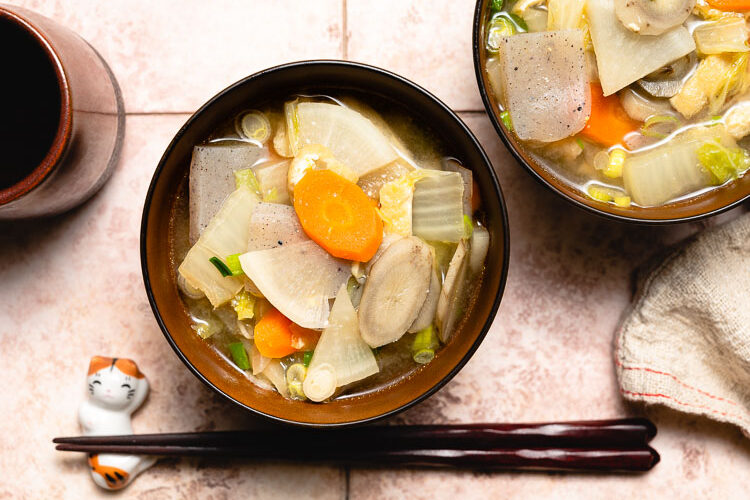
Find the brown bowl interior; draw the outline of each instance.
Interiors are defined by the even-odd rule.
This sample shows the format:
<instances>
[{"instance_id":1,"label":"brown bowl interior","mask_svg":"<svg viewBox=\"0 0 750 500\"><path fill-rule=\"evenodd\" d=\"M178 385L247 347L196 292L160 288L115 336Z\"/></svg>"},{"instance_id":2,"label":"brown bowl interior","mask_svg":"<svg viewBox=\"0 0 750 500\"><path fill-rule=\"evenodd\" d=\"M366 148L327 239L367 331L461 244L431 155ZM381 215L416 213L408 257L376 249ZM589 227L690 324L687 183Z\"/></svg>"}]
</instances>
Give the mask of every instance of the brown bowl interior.
<instances>
[{"instance_id":1,"label":"brown bowl interior","mask_svg":"<svg viewBox=\"0 0 750 500\"><path fill-rule=\"evenodd\" d=\"M145 204L142 224L141 245L144 280L152 307L164 334L183 361L205 383L241 406L278 421L315 426L331 426L365 422L397 412L432 394L459 370L479 345L494 317L505 282L508 260L507 220L501 193L490 164L476 140L461 121L447 108L433 97L407 81L378 69L356 64L330 61L299 63L272 69L252 76L224 90L203 107L183 126L165 153L154 175ZM309 94L342 91L378 96L402 106L421 123L426 123L454 149L450 152L472 169L481 194L491 241L487 265L477 299L462 326L431 363L406 378L380 391L324 404L314 404L287 400L273 392L257 388L232 367L192 331L187 313L178 293L168 237L172 223L170 209L187 174L193 145L201 141L226 116L259 100L280 99L296 93Z\"/></svg>"},{"instance_id":2,"label":"brown bowl interior","mask_svg":"<svg viewBox=\"0 0 750 500\"><path fill-rule=\"evenodd\" d=\"M515 135L506 128L499 117L501 111L495 95L492 91L484 69L488 57L484 48L487 21L491 13L490 8L491 0L477 0L473 31L473 47L476 76L485 107L496 129L504 142L522 165L534 176L544 184L578 206L603 216L631 222L654 223L667 223L691 220L715 214L737 205L750 196L750 175L746 175L726 186L692 198L658 207L643 208L634 206L627 208L622 208L593 200L580 191L569 185L534 159Z\"/></svg>"}]
</instances>

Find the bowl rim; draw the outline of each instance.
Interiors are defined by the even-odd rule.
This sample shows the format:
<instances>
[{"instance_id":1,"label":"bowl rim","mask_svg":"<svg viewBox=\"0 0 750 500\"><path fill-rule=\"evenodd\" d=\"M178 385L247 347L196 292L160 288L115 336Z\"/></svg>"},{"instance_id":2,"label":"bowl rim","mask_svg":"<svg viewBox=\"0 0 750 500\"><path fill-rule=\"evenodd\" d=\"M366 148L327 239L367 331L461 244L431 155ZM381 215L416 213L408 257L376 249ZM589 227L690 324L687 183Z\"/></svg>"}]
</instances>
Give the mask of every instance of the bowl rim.
<instances>
[{"instance_id":1,"label":"bowl rim","mask_svg":"<svg viewBox=\"0 0 750 500\"><path fill-rule=\"evenodd\" d=\"M484 72L480 64L480 54L484 47L480 36L484 6L489 4L489 0L476 0L472 31L472 49L475 75L480 93L486 112L503 143L513 156L533 178L571 204L588 212L607 219L634 224L654 226L696 221L705 218L717 215L736 207L750 199L750 192L731 203L706 212L689 216L660 219L648 219L611 213L603 209L588 205L573 197L566 191L560 190L544 178L523 156L509 139L505 130L496 114L494 113L483 76Z\"/></svg>"},{"instance_id":2,"label":"bowl rim","mask_svg":"<svg viewBox=\"0 0 750 500\"><path fill-rule=\"evenodd\" d=\"M262 418L278 423L309 428L335 428L357 426L387 418L408 409L430 397L452 379L466 364L476 351L486 336L496 316L506 286L510 256L509 221L504 197L493 166L477 138L455 112L434 95L415 83L387 70L375 66L350 61L330 59L314 59L297 61L278 65L261 70L239 80L218 92L192 114L177 132L165 150L153 174L146 196L142 213L140 233L140 255L142 275L149 303L155 318L164 336L176 354L194 375L211 389L233 403ZM400 406L375 416L347 422L319 423L303 422L266 413L232 397L221 389L198 370L178 347L167 327L158 308L150 281L146 240L149 215L156 185L168 159L178 143L197 118L217 101L227 94L251 81L273 73L311 65L341 67L379 74L387 77L411 88L421 94L449 116L462 130L479 154L489 172L492 186L500 208L500 221L503 232L503 254L497 291L493 300L488 314L476 339L457 364L439 381L423 393Z\"/></svg>"}]
</instances>

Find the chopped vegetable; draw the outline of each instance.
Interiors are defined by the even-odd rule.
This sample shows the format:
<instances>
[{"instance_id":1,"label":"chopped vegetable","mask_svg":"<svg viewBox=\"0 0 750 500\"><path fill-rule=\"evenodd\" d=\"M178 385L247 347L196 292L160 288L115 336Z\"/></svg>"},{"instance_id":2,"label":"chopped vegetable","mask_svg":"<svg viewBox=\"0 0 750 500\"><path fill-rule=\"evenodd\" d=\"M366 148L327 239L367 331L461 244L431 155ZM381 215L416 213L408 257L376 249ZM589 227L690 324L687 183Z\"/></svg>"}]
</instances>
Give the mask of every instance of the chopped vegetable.
<instances>
[{"instance_id":1,"label":"chopped vegetable","mask_svg":"<svg viewBox=\"0 0 750 500\"><path fill-rule=\"evenodd\" d=\"M428 241L445 241L456 242L464 236L464 225L463 221L464 209L464 183L460 174L455 172L437 172L423 178L415 183L412 206L412 230L414 234Z\"/></svg>"},{"instance_id":2,"label":"chopped vegetable","mask_svg":"<svg viewBox=\"0 0 750 500\"><path fill-rule=\"evenodd\" d=\"M305 367L308 367L312 359L313 355L313 351L306 351L303 355L303 363Z\"/></svg>"},{"instance_id":3,"label":"chopped vegetable","mask_svg":"<svg viewBox=\"0 0 750 500\"><path fill-rule=\"evenodd\" d=\"M254 343L255 342L248 342L248 345L246 345L246 350L250 355L252 370L253 375L258 375L262 373L271 362L271 358L266 357L261 355Z\"/></svg>"},{"instance_id":4,"label":"chopped vegetable","mask_svg":"<svg viewBox=\"0 0 750 500\"><path fill-rule=\"evenodd\" d=\"M678 93L682 87L685 79L695 68L697 63L697 57L693 51L691 53L672 62L666 65L638 80L638 85L650 95L657 98L667 98L672 97Z\"/></svg>"},{"instance_id":5,"label":"chopped vegetable","mask_svg":"<svg viewBox=\"0 0 750 500\"><path fill-rule=\"evenodd\" d=\"M726 52L749 52L750 48L747 43L749 34L747 25L745 19L741 17L728 16L714 21L701 24L695 28L693 33L698 51L704 54L718 54Z\"/></svg>"},{"instance_id":6,"label":"chopped vegetable","mask_svg":"<svg viewBox=\"0 0 750 500\"><path fill-rule=\"evenodd\" d=\"M624 164L623 177L625 188L635 202L642 206L653 206L662 204L680 196L710 185L713 178L702 165L697 152L703 144L716 141L730 149L737 147L735 142L726 132L723 125L719 124L709 127L694 127L674 137L667 143L641 153L629 155Z\"/></svg>"},{"instance_id":7,"label":"chopped vegetable","mask_svg":"<svg viewBox=\"0 0 750 500\"><path fill-rule=\"evenodd\" d=\"M430 284L433 260L429 246L419 239L414 237L400 239L390 245L374 263L365 284L359 310L359 327L363 339L372 347L378 347L398 340L409 328L417 317L427 296Z\"/></svg>"},{"instance_id":8,"label":"chopped vegetable","mask_svg":"<svg viewBox=\"0 0 750 500\"><path fill-rule=\"evenodd\" d=\"M688 17L696 4L696 0L615 0L615 12L622 25L635 33L642 35L660 35L669 30L682 24Z\"/></svg>"},{"instance_id":9,"label":"chopped vegetable","mask_svg":"<svg viewBox=\"0 0 750 500\"><path fill-rule=\"evenodd\" d=\"M298 183L295 189L294 206L303 228L309 237L335 257L359 261L368 261L375 253L382 240L383 226L379 215L364 192L355 184L328 170L314 170L307 173Z\"/></svg>"},{"instance_id":10,"label":"chopped vegetable","mask_svg":"<svg viewBox=\"0 0 750 500\"><path fill-rule=\"evenodd\" d=\"M750 0L705 0L711 7L724 11L745 11L750 10Z\"/></svg>"},{"instance_id":11,"label":"chopped vegetable","mask_svg":"<svg viewBox=\"0 0 750 500\"><path fill-rule=\"evenodd\" d=\"M257 205L250 219L249 238L247 247L249 251L270 249L286 245L290 245L309 241L292 206L261 202Z\"/></svg>"},{"instance_id":12,"label":"chopped vegetable","mask_svg":"<svg viewBox=\"0 0 750 500\"><path fill-rule=\"evenodd\" d=\"M232 357L234 363L242 370L250 370L251 368L250 360L248 358L247 353L244 346L242 342L236 342L228 345L228 348Z\"/></svg>"},{"instance_id":13,"label":"chopped vegetable","mask_svg":"<svg viewBox=\"0 0 750 500\"><path fill-rule=\"evenodd\" d=\"M670 102L677 111L687 118L696 115L708 105L709 113L714 114L721 110L728 98L747 89L750 81L747 77L747 71L748 53L738 53L736 54L710 55L702 59L696 71L687 81L678 94L671 98Z\"/></svg>"},{"instance_id":14,"label":"chopped vegetable","mask_svg":"<svg viewBox=\"0 0 750 500\"><path fill-rule=\"evenodd\" d=\"M679 26L657 36L644 36L631 32L620 22L615 14L614 0L587 0L586 14L596 57L599 77L604 94L608 96L679 58L695 50L695 44L689 31L684 26Z\"/></svg>"},{"instance_id":15,"label":"chopped vegetable","mask_svg":"<svg viewBox=\"0 0 750 500\"><path fill-rule=\"evenodd\" d=\"M237 170L234 172L235 180L235 184L236 188L243 186L247 186L254 192L260 196L262 193L258 181L256 177L253 169L248 167L243 169Z\"/></svg>"},{"instance_id":16,"label":"chopped vegetable","mask_svg":"<svg viewBox=\"0 0 750 500\"><path fill-rule=\"evenodd\" d=\"M249 221L255 207L259 201L257 196L248 188L243 186L232 193L226 200L194 246L188 252L178 271L190 286L202 290L213 306L217 307L231 299L243 286L243 280L238 277L223 277L219 271L209 260L218 255L230 255L244 250L248 241Z\"/></svg>"},{"instance_id":17,"label":"chopped vegetable","mask_svg":"<svg viewBox=\"0 0 750 500\"><path fill-rule=\"evenodd\" d=\"M234 171L252 166L260 157L261 149L254 145L234 142L230 144L213 143L194 147L190 168L189 179L190 243L194 244L215 215L216 215L225 199L236 189Z\"/></svg>"},{"instance_id":18,"label":"chopped vegetable","mask_svg":"<svg viewBox=\"0 0 750 500\"><path fill-rule=\"evenodd\" d=\"M372 199L379 200L381 188L388 183L404 176L414 169L404 161L398 160L385 166L370 172L359 179L357 183L366 195Z\"/></svg>"},{"instance_id":19,"label":"chopped vegetable","mask_svg":"<svg viewBox=\"0 0 750 500\"><path fill-rule=\"evenodd\" d=\"M442 160L443 171L456 172L461 176L464 185L463 196L463 209L465 217L469 217L469 222L471 222L471 216L474 211L472 207L472 198L474 191L474 184L472 171L464 167L456 160L451 158Z\"/></svg>"},{"instance_id":20,"label":"chopped vegetable","mask_svg":"<svg viewBox=\"0 0 750 500\"><path fill-rule=\"evenodd\" d=\"M575 30L581 27L583 19L583 12L586 0L547 0L547 7L548 14L547 19L547 31L564 30Z\"/></svg>"},{"instance_id":21,"label":"chopped vegetable","mask_svg":"<svg viewBox=\"0 0 750 500\"><path fill-rule=\"evenodd\" d=\"M305 395L313 401L319 402L329 398L337 388L365 378L379 371L377 362L371 350L359 334L357 313L352 305L344 285L343 284L336 297L331 313L329 326L323 332L313 354L303 386Z\"/></svg>"},{"instance_id":22,"label":"chopped vegetable","mask_svg":"<svg viewBox=\"0 0 750 500\"><path fill-rule=\"evenodd\" d=\"M269 249L249 252L240 256L240 262L245 273L275 307L297 324L307 328L324 328L327 324L329 309L328 299L334 297L341 285L346 283L350 275L349 264L333 257L312 241L308 240L304 242Z\"/></svg>"},{"instance_id":23,"label":"chopped vegetable","mask_svg":"<svg viewBox=\"0 0 750 500\"><path fill-rule=\"evenodd\" d=\"M398 157L385 133L363 115L347 107L334 104L315 102L301 102L295 106L297 112L291 115L296 117L298 132L293 150L296 154L300 148L308 144L322 144L330 150L335 158L355 171L360 176L395 161Z\"/></svg>"},{"instance_id":24,"label":"chopped vegetable","mask_svg":"<svg viewBox=\"0 0 750 500\"><path fill-rule=\"evenodd\" d=\"M256 324L254 331L254 342L261 355L270 358L282 358L296 351L292 344L292 333L290 329L292 321L276 309L269 310Z\"/></svg>"},{"instance_id":25,"label":"chopped vegetable","mask_svg":"<svg viewBox=\"0 0 750 500\"><path fill-rule=\"evenodd\" d=\"M212 256L209 260L217 269L223 277L233 276L231 271L217 256Z\"/></svg>"},{"instance_id":26,"label":"chopped vegetable","mask_svg":"<svg viewBox=\"0 0 750 500\"><path fill-rule=\"evenodd\" d=\"M499 49L502 37L514 35L518 32L516 25L511 19L509 14L505 12L501 12L492 18L487 28L487 50L493 53L498 51Z\"/></svg>"},{"instance_id":27,"label":"chopped vegetable","mask_svg":"<svg viewBox=\"0 0 750 500\"><path fill-rule=\"evenodd\" d=\"M711 141L700 146L697 151L699 162L711 173L713 182L718 185L735 178L742 172L746 171L750 166L750 154L745 150L739 147L733 148L728 148L716 141Z\"/></svg>"},{"instance_id":28,"label":"chopped vegetable","mask_svg":"<svg viewBox=\"0 0 750 500\"><path fill-rule=\"evenodd\" d=\"M291 341L291 345L298 351L304 350L305 351L314 349L320 337L321 332L317 330L302 327L292 322L290 329L292 337Z\"/></svg>"},{"instance_id":29,"label":"chopped vegetable","mask_svg":"<svg viewBox=\"0 0 750 500\"><path fill-rule=\"evenodd\" d=\"M431 325L416 333L412 346L412 356L415 362L422 364L426 364L434 358L435 354L435 350L439 345L438 337L433 326Z\"/></svg>"},{"instance_id":30,"label":"chopped vegetable","mask_svg":"<svg viewBox=\"0 0 750 500\"><path fill-rule=\"evenodd\" d=\"M750 134L750 101L741 101L729 109L724 116L724 121L726 125L727 132L735 139L740 139Z\"/></svg>"},{"instance_id":31,"label":"chopped vegetable","mask_svg":"<svg viewBox=\"0 0 750 500\"><path fill-rule=\"evenodd\" d=\"M606 168L602 172L606 177L613 178L618 178L622 177L623 166L626 156L625 150L620 149L613 149L609 154L608 162Z\"/></svg>"},{"instance_id":32,"label":"chopped vegetable","mask_svg":"<svg viewBox=\"0 0 750 500\"><path fill-rule=\"evenodd\" d=\"M472 275L478 273L482 268L489 249L490 239L490 234L485 228L477 224L475 224L470 243L469 269Z\"/></svg>"},{"instance_id":33,"label":"chopped vegetable","mask_svg":"<svg viewBox=\"0 0 750 500\"><path fill-rule=\"evenodd\" d=\"M650 116L657 115L665 116L665 113L674 111L673 110L668 100L648 96L631 88L628 88L618 93L623 108L630 118L637 122L645 122Z\"/></svg>"},{"instance_id":34,"label":"chopped vegetable","mask_svg":"<svg viewBox=\"0 0 750 500\"><path fill-rule=\"evenodd\" d=\"M267 117L261 111L251 110L238 116L235 122L235 129L240 136L262 145L266 143L270 137L271 131L271 124Z\"/></svg>"},{"instance_id":35,"label":"chopped vegetable","mask_svg":"<svg viewBox=\"0 0 750 500\"><path fill-rule=\"evenodd\" d=\"M263 202L282 204L290 204L290 200L289 193L287 189L287 176L291 160L283 160L264 163L254 167L255 174L257 178Z\"/></svg>"},{"instance_id":36,"label":"chopped vegetable","mask_svg":"<svg viewBox=\"0 0 750 500\"><path fill-rule=\"evenodd\" d=\"M666 125L673 129L679 125L679 120L675 117L671 115L654 115L646 119L640 130L644 136L658 138L658 139L665 138L671 130L664 130L668 133L663 133L656 130L657 127L662 127Z\"/></svg>"},{"instance_id":37,"label":"chopped vegetable","mask_svg":"<svg viewBox=\"0 0 750 500\"><path fill-rule=\"evenodd\" d=\"M381 187L379 196L380 204L379 211L384 224L385 233L408 237L412 235L412 225L413 217L412 213L414 186L417 181L433 172L423 169L419 169L408 173L399 178L386 183Z\"/></svg>"},{"instance_id":38,"label":"chopped vegetable","mask_svg":"<svg viewBox=\"0 0 750 500\"><path fill-rule=\"evenodd\" d=\"M303 389L303 383L307 374L307 370L306 366L300 363L294 363L286 369L286 377L287 385L290 395L294 399L299 399L303 400L306 399Z\"/></svg>"},{"instance_id":39,"label":"chopped vegetable","mask_svg":"<svg viewBox=\"0 0 750 500\"><path fill-rule=\"evenodd\" d=\"M491 8L494 12L498 12L502 10L504 4L504 0L492 0L491 3Z\"/></svg>"},{"instance_id":40,"label":"chopped vegetable","mask_svg":"<svg viewBox=\"0 0 750 500\"><path fill-rule=\"evenodd\" d=\"M231 304L236 313L239 320L253 319L254 315L255 298L246 291L242 290L233 298Z\"/></svg>"},{"instance_id":41,"label":"chopped vegetable","mask_svg":"<svg viewBox=\"0 0 750 500\"><path fill-rule=\"evenodd\" d=\"M304 177L306 173L312 170L328 170L333 172L353 183L357 183L359 176L354 171L336 159L328 148L319 144L311 144L305 146L300 149L290 165L288 172L288 183L287 188L289 193L293 194L295 185Z\"/></svg>"},{"instance_id":42,"label":"chopped vegetable","mask_svg":"<svg viewBox=\"0 0 750 500\"><path fill-rule=\"evenodd\" d=\"M623 108L617 95L604 97L601 86L593 82L590 86L591 106L591 114L583 130L581 135L595 142L607 147L622 143L625 136L629 133L638 130L639 124L630 118Z\"/></svg>"},{"instance_id":43,"label":"chopped vegetable","mask_svg":"<svg viewBox=\"0 0 750 500\"><path fill-rule=\"evenodd\" d=\"M433 268L431 273L428 292L426 297L415 320L407 330L411 333L419 331L433 324L441 289L441 280L434 262L433 263Z\"/></svg>"},{"instance_id":44,"label":"chopped vegetable","mask_svg":"<svg viewBox=\"0 0 750 500\"><path fill-rule=\"evenodd\" d=\"M513 127L509 111L505 110L499 114L501 120L504 125L509 131L513 131Z\"/></svg>"},{"instance_id":45,"label":"chopped vegetable","mask_svg":"<svg viewBox=\"0 0 750 500\"><path fill-rule=\"evenodd\" d=\"M436 325L439 331L440 338L443 343L447 343L454 329L456 320L461 316L459 310L461 306L460 302L464 299L464 290L466 283L467 257L468 249L464 240L461 240L451 260L443 282L443 287L441 291L436 313Z\"/></svg>"},{"instance_id":46,"label":"chopped vegetable","mask_svg":"<svg viewBox=\"0 0 750 500\"><path fill-rule=\"evenodd\" d=\"M290 398L289 389L286 380L285 370L280 360L271 360L263 371L262 374L271 381L281 395L286 398Z\"/></svg>"},{"instance_id":47,"label":"chopped vegetable","mask_svg":"<svg viewBox=\"0 0 750 500\"><path fill-rule=\"evenodd\" d=\"M583 32L578 29L537 33L525 33L501 39L499 51L499 70L502 90L511 119L514 132L520 139L552 142L575 134L583 128L590 109L589 89L586 80Z\"/></svg>"},{"instance_id":48,"label":"chopped vegetable","mask_svg":"<svg viewBox=\"0 0 750 500\"><path fill-rule=\"evenodd\" d=\"M243 275L244 273L241 268L239 260L239 253L233 254L226 257L225 261L226 267L230 272L232 276L236 276Z\"/></svg>"}]
</instances>

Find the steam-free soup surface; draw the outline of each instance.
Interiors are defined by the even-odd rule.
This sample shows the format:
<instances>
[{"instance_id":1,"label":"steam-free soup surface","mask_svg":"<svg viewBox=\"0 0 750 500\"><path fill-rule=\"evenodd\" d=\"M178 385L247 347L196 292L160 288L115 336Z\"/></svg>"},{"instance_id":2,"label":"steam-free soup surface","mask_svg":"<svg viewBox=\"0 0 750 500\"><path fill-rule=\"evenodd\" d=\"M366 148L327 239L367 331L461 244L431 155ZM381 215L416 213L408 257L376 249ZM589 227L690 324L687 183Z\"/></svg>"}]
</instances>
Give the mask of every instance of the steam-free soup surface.
<instances>
[{"instance_id":1,"label":"steam-free soup surface","mask_svg":"<svg viewBox=\"0 0 750 500\"><path fill-rule=\"evenodd\" d=\"M176 279L194 331L253 383L288 398L316 402L359 395L396 383L408 383L408 375L418 369L430 370L430 362L455 335L473 302L472 290L478 289L489 244L489 233L483 226L480 198L471 174L421 121L386 102L370 99L366 103L350 95L295 96L236 112L194 149L189 174L173 206L174 222L172 233Z\"/></svg>"}]
</instances>

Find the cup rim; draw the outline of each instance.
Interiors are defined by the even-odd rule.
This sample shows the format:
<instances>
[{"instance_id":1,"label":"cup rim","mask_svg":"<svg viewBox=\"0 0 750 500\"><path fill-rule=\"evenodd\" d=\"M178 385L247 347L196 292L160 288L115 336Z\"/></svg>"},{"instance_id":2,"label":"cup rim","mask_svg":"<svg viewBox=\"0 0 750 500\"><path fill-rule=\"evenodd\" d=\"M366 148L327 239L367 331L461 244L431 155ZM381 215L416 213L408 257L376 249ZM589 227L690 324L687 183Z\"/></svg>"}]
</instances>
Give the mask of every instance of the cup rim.
<instances>
[{"instance_id":1,"label":"cup rim","mask_svg":"<svg viewBox=\"0 0 750 500\"><path fill-rule=\"evenodd\" d=\"M256 415L274 422L290 425L311 428L336 428L356 426L374 422L397 414L423 401L431 396L451 380L466 364L476 351L486 336L496 316L506 285L509 267L510 253L509 226L506 203L498 180L492 164L478 140L458 115L434 95L415 83L387 70L366 64L342 60L320 59L296 61L275 66L259 71L239 80L220 91L194 112L182 126L165 150L154 173L147 192L142 215L140 237L141 268L145 287L151 309L164 336L176 354L194 375L210 388L228 400ZM491 188L498 200L500 209L499 219L503 232L503 252L498 287L487 316L477 337L468 350L443 378L423 393L403 404L380 414L357 420L339 422L319 423L303 422L270 414L257 409L229 395L200 372L180 349L168 329L157 305L148 269L147 234L149 214L156 186L168 159L178 143L197 118L205 111L224 96L247 82L260 78L267 74L310 65L323 66L327 65L346 67L372 72L383 75L410 87L420 93L445 112L457 123L476 149L489 173L492 183Z\"/></svg>"},{"instance_id":2,"label":"cup rim","mask_svg":"<svg viewBox=\"0 0 750 500\"><path fill-rule=\"evenodd\" d=\"M54 139L46 155L30 173L16 183L0 190L0 206L7 204L25 195L44 181L60 163L66 151L72 137L73 119L72 104L69 80L59 55L47 35L29 19L16 11L15 7L0 5L0 19L6 19L25 30L36 41L47 56L54 70L61 99L60 108L60 117Z\"/></svg>"},{"instance_id":3,"label":"cup rim","mask_svg":"<svg viewBox=\"0 0 750 500\"><path fill-rule=\"evenodd\" d=\"M607 219L634 224L659 226L694 221L714 216L739 206L750 199L750 192L730 203L704 212L686 216L655 219L613 213L602 208L587 204L574 197L566 190L560 189L551 183L537 171L535 167L528 162L508 136L508 132L504 127L493 109L485 79L480 57L485 45L480 38L483 14L489 0L476 0L472 31L472 47L475 75L485 110L502 142L512 155L534 179L569 203L588 212Z\"/></svg>"}]
</instances>

